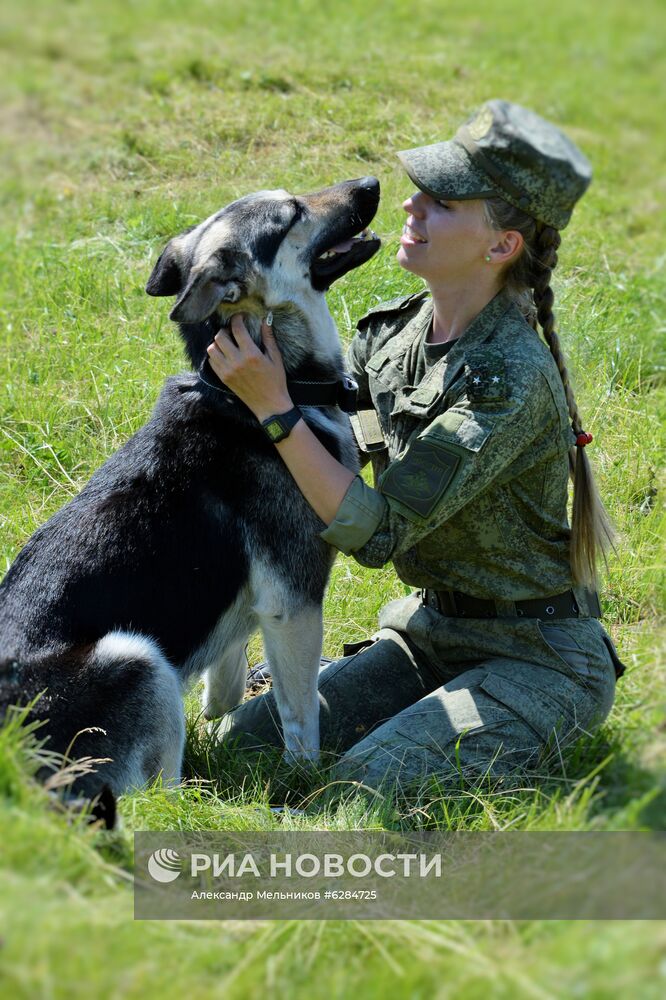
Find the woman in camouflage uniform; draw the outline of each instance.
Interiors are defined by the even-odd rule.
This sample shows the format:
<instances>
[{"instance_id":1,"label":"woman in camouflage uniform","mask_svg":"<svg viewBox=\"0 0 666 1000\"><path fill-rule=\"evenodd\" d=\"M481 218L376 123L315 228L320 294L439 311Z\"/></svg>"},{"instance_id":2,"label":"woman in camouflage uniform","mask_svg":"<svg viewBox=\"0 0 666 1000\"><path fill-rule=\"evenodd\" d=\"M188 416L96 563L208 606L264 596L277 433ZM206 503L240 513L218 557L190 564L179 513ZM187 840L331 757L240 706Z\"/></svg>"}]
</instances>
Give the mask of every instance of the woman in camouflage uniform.
<instances>
[{"instance_id":1,"label":"woman in camouflage uniform","mask_svg":"<svg viewBox=\"0 0 666 1000\"><path fill-rule=\"evenodd\" d=\"M471 778L539 766L546 748L559 747L600 724L610 711L620 662L599 617L595 585L595 562L610 540L610 527L595 490L584 447L592 439L583 429L554 325L550 284L562 230L591 178L589 162L559 130L533 113L507 102L492 100L461 128L452 140L398 154L417 190L403 205L408 215L396 260L426 281L428 290L375 308L360 322L348 356L351 373L359 383L359 413L355 422L361 448L373 460L374 490L330 456L301 419L277 447L306 498L327 526L321 537L366 566L379 567L392 560L400 579L418 591L383 608L374 638L322 670L319 677L321 746L342 753L337 771L375 788L385 781L407 783L430 774ZM263 326L267 355L259 353L236 316L232 324L235 340L222 330L208 351L213 368L261 420L292 409L278 350L269 328ZM248 701L228 717L224 728L234 738L250 733L254 743L280 744L279 718L272 693ZM567 521L568 474L575 483L572 528Z\"/></svg>"}]
</instances>

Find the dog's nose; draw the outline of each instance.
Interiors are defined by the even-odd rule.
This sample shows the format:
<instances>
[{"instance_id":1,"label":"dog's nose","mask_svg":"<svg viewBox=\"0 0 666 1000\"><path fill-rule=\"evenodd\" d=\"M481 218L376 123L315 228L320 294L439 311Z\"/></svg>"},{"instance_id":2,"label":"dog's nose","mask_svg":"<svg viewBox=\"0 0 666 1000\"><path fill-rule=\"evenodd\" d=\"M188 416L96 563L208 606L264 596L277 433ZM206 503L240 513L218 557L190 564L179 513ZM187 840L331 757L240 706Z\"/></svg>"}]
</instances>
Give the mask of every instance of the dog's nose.
<instances>
[{"instance_id":1,"label":"dog's nose","mask_svg":"<svg viewBox=\"0 0 666 1000\"><path fill-rule=\"evenodd\" d=\"M357 183L362 189L370 191L374 194L378 194L380 185L378 179L373 176L369 175L359 179Z\"/></svg>"},{"instance_id":2,"label":"dog's nose","mask_svg":"<svg viewBox=\"0 0 666 1000\"><path fill-rule=\"evenodd\" d=\"M364 206L367 210L375 211L379 202L380 192L380 185L378 179L373 176L366 176L354 182L357 204Z\"/></svg>"}]
</instances>

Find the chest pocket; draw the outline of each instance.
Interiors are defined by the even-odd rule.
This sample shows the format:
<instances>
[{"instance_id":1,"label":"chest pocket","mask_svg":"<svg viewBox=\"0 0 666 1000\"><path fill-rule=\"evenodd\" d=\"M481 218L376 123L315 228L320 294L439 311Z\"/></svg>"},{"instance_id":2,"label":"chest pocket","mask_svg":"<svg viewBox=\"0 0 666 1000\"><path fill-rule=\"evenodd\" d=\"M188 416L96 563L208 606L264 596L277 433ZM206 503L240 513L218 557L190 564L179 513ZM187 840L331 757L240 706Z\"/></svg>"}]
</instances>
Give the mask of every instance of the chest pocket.
<instances>
[{"instance_id":1,"label":"chest pocket","mask_svg":"<svg viewBox=\"0 0 666 1000\"><path fill-rule=\"evenodd\" d=\"M409 436L415 428L415 424L408 419L413 418L417 421L429 421L446 406L442 390L444 366L439 365L416 386L406 384L406 375L403 369L402 359L393 359L389 354L382 357L381 352L366 365L373 402L388 435L392 437L389 427L389 417L400 424L403 417L407 418L405 425ZM402 431L396 427L398 437L402 437Z\"/></svg>"},{"instance_id":2,"label":"chest pocket","mask_svg":"<svg viewBox=\"0 0 666 1000\"><path fill-rule=\"evenodd\" d=\"M380 491L397 503L404 516L419 523L430 516L452 485L456 477L482 448L492 432L492 423L481 422L478 417L456 412L447 412L436 418L409 446L404 455L390 464L381 478L379 485Z\"/></svg>"}]
</instances>

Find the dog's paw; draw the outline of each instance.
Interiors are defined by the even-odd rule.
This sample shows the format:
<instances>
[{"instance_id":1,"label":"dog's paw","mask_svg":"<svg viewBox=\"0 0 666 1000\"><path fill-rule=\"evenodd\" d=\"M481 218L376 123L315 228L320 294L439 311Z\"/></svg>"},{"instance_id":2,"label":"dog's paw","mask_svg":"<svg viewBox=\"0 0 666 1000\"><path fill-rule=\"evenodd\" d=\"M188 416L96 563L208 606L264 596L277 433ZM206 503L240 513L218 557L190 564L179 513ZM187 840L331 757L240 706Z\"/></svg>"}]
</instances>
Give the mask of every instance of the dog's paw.
<instances>
[{"instance_id":1,"label":"dog's paw","mask_svg":"<svg viewBox=\"0 0 666 1000\"><path fill-rule=\"evenodd\" d=\"M291 764L316 763L319 761L320 754L318 749L310 749L306 750L301 747L284 749L283 756L284 761Z\"/></svg>"},{"instance_id":2,"label":"dog's paw","mask_svg":"<svg viewBox=\"0 0 666 1000\"><path fill-rule=\"evenodd\" d=\"M224 700L217 698L206 698L205 693L201 701L202 715L205 720L210 721L219 719L226 715L233 709L237 707L239 703L238 699L232 698Z\"/></svg>"},{"instance_id":3,"label":"dog's paw","mask_svg":"<svg viewBox=\"0 0 666 1000\"><path fill-rule=\"evenodd\" d=\"M202 716L208 723L220 718L225 713L209 703L202 706Z\"/></svg>"}]
</instances>

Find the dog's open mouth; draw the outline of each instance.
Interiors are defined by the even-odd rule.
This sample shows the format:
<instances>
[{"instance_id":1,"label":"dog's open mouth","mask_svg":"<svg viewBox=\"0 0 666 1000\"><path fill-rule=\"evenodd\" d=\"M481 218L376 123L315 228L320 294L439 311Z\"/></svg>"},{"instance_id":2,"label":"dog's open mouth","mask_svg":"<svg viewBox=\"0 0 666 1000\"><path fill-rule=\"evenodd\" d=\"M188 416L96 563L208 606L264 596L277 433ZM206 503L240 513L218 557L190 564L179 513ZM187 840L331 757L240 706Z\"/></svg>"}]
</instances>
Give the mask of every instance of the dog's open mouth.
<instances>
[{"instance_id":1,"label":"dog's open mouth","mask_svg":"<svg viewBox=\"0 0 666 1000\"><path fill-rule=\"evenodd\" d=\"M365 228L360 234L342 242L328 250L318 256L317 261L320 262L333 258L340 254L348 253L357 243L363 243L378 239L377 235L373 231Z\"/></svg>"},{"instance_id":2,"label":"dog's open mouth","mask_svg":"<svg viewBox=\"0 0 666 1000\"><path fill-rule=\"evenodd\" d=\"M378 249L381 244L380 239L373 230L367 228L358 234L337 243L315 256L311 266L312 276L316 283L325 281L327 286L348 271L359 266L369 260Z\"/></svg>"}]
</instances>

